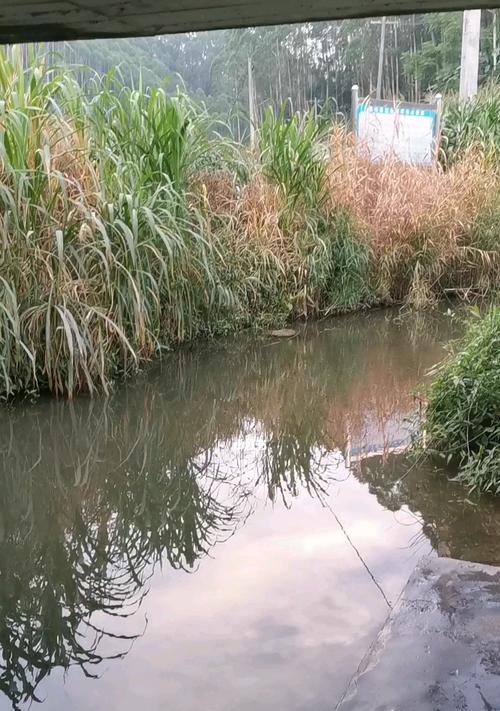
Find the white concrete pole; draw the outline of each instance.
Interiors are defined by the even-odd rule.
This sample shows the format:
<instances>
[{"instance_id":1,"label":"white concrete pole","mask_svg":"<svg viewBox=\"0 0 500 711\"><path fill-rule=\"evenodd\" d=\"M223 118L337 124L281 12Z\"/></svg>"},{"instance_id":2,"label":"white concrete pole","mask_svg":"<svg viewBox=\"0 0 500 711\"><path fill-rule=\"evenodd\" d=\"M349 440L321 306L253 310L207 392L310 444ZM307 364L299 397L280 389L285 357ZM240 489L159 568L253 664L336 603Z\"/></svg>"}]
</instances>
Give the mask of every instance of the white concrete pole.
<instances>
[{"instance_id":1,"label":"white concrete pole","mask_svg":"<svg viewBox=\"0 0 500 711\"><path fill-rule=\"evenodd\" d=\"M383 15L381 25L381 30L379 50L378 68L377 77L376 97L379 101L381 99L382 87L383 63L384 59L385 47L386 21L386 17Z\"/></svg>"},{"instance_id":2,"label":"white concrete pole","mask_svg":"<svg viewBox=\"0 0 500 711\"><path fill-rule=\"evenodd\" d=\"M351 129L353 133L357 133L357 115L359 100L359 89L358 85L353 85L351 91Z\"/></svg>"},{"instance_id":3,"label":"white concrete pole","mask_svg":"<svg viewBox=\"0 0 500 711\"><path fill-rule=\"evenodd\" d=\"M435 97L437 118L436 126L436 130L434 140L433 153L435 162L437 162L439 158L439 149L441 133L442 109L443 103L442 96L439 92Z\"/></svg>"},{"instance_id":4,"label":"white concrete pole","mask_svg":"<svg viewBox=\"0 0 500 711\"><path fill-rule=\"evenodd\" d=\"M479 56L481 14L481 10L469 10L463 12L463 25L460 80L460 99L465 100L477 94L478 84Z\"/></svg>"},{"instance_id":5,"label":"white concrete pole","mask_svg":"<svg viewBox=\"0 0 500 711\"><path fill-rule=\"evenodd\" d=\"M489 11L492 15L492 27L493 31L492 35L492 45L493 45L492 49L493 69L494 73L496 73L497 61L497 11L498 10L494 9Z\"/></svg>"},{"instance_id":6,"label":"white concrete pole","mask_svg":"<svg viewBox=\"0 0 500 711\"><path fill-rule=\"evenodd\" d=\"M253 74L253 68L252 59L248 56L248 87L249 109L250 131L250 146L253 151L256 146L256 138L257 120L256 105L255 88Z\"/></svg>"}]
</instances>

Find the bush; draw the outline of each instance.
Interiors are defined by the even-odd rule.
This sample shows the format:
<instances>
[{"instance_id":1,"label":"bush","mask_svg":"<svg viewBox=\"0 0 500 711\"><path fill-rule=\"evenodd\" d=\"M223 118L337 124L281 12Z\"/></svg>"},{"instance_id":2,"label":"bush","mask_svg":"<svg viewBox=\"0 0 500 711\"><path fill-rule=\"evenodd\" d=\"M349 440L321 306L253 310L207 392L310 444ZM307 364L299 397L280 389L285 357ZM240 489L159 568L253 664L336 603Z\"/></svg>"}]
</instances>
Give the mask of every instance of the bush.
<instances>
[{"instance_id":1,"label":"bush","mask_svg":"<svg viewBox=\"0 0 500 711\"><path fill-rule=\"evenodd\" d=\"M370 267L371 253L368 238L360 233L348 212L340 212L319 224L314 239L314 245L306 260L309 276L309 287L315 296L314 301L317 310L326 314L348 312L368 304L373 297L370 287Z\"/></svg>"},{"instance_id":2,"label":"bush","mask_svg":"<svg viewBox=\"0 0 500 711\"><path fill-rule=\"evenodd\" d=\"M482 319L477 313L464 339L437 371L437 377L430 390L424 425L426 450L430 453L445 458L446 462L456 464L459 470L459 479L473 489L500 493L500 307L492 307Z\"/></svg>"}]
</instances>

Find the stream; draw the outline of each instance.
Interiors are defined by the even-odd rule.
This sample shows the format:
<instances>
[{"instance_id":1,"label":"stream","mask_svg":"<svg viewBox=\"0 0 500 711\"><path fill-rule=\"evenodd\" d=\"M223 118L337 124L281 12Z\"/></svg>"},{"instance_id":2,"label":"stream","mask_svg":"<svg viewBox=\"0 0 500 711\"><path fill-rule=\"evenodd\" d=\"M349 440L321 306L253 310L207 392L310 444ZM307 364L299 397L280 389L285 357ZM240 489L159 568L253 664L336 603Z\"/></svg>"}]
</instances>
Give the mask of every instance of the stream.
<instances>
[{"instance_id":1,"label":"stream","mask_svg":"<svg viewBox=\"0 0 500 711\"><path fill-rule=\"evenodd\" d=\"M500 500L472 495L442 471L405 454L419 401L415 394L429 383L428 369L445 356L445 345L463 332L461 314L446 309L407 314L396 309L377 310L300 327L292 339L242 335L180 349L117 388L109 398L80 397L71 402L45 397L1 410L0 419L0 710L24 709L38 699L44 711L333 711L419 558L429 553L500 565Z\"/></svg>"}]
</instances>

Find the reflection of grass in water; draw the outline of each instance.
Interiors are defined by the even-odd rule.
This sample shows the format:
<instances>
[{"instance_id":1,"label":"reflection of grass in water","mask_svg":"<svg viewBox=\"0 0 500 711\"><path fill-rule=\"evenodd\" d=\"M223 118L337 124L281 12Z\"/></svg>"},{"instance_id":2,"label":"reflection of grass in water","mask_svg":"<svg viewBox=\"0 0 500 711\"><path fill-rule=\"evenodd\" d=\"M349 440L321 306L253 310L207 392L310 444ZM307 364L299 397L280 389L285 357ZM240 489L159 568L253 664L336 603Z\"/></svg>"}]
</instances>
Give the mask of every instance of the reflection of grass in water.
<instances>
[{"instance_id":1,"label":"reflection of grass in water","mask_svg":"<svg viewBox=\"0 0 500 711\"><path fill-rule=\"evenodd\" d=\"M495 497L469 495L459 483L452 481L443 472L424 462L416 465L414 458L399 454L384 458L380 456L367 457L353 467L353 472L360 481L368 485L370 493L376 496L381 506L395 513L405 506L415 516L416 536L415 543L419 542L418 536L421 530L435 549L444 550L446 555L456 558L499 565L500 561L500 503Z\"/></svg>"},{"instance_id":2,"label":"reflection of grass in water","mask_svg":"<svg viewBox=\"0 0 500 711\"><path fill-rule=\"evenodd\" d=\"M266 442L258 472L258 483L265 483L268 499L274 503L279 495L285 506L290 507L292 499L298 496L301 491L306 491L309 495L323 502L329 487L336 478L333 474L336 468L333 464L331 450L318 443L318 431L308 417L306 418L287 423L275 433L271 433ZM337 455L339 466L342 460L341 455ZM323 438L323 433L321 433L320 442Z\"/></svg>"},{"instance_id":3,"label":"reflection of grass in water","mask_svg":"<svg viewBox=\"0 0 500 711\"><path fill-rule=\"evenodd\" d=\"M81 666L87 675L102 661L101 642L122 642L122 649L110 656L123 657L133 637L113 635L107 628L94 626L92 613L98 611L106 616L129 616L137 610L147 589L147 581L155 561L166 560L174 567L192 568L217 540L230 534L245 511L236 500L232 505L219 501L224 480L212 485L203 481L204 468L210 466L210 459L178 460L160 425L147 418L154 399L145 400L144 419L130 420L126 411L122 420L108 419L106 412L92 407L92 415L82 423L77 416L68 428L67 408L53 407L53 418L38 421L38 442L23 442L16 430L0 444L5 457L0 500L0 516L4 527L0 548L0 569L3 577L0 589L0 643L4 654L0 666L0 688L16 704L36 697L36 685L55 667Z\"/></svg>"},{"instance_id":4,"label":"reflection of grass in water","mask_svg":"<svg viewBox=\"0 0 500 711\"><path fill-rule=\"evenodd\" d=\"M340 319L318 334L316 327L311 329L313 336L300 337L292 342L272 345L251 343L245 345L244 351L229 347L224 352L211 350L200 354L187 353L172 359L165 377L181 379L184 397L192 419L194 429L208 446L215 426L219 438L231 436L249 414L273 434L299 413L306 412L317 444L344 446L348 426L352 437L361 436L366 426L367 413L382 422L413 410L413 391L421 382L426 371L441 354L440 340L452 325L447 319L433 314L419 323L418 330L423 331L425 320L428 326L425 348L416 344L411 323L405 318L387 318L382 311L368 316ZM219 362L223 356L223 372L219 372Z\"/></svg>"}]
</instances>

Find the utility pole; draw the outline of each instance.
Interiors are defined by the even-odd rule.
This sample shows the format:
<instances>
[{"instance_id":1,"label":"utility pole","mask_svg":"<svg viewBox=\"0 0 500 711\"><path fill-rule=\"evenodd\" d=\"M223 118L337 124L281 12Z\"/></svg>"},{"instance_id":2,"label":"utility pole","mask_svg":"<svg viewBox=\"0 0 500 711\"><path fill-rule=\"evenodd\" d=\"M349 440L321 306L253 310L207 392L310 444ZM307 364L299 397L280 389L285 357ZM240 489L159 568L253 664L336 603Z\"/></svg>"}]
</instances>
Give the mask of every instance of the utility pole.
<instances>
[{"instance_id":1,"label":"utility pole","mask_svg":"<svg viewBox=\"0 0 500 711\"><path fill-rule=\"evenodd\" d=\"M359 89L358 85L353 85L351 91L351 129L354 135L357 133L357 119L359 100Z\"/></svg>"},{"instance_id":2,"label":"utility pole","mask_svg":"<svg viewBox=\"0 0 500 711\"><path fill-rule=\"evenodd\" d=\"M256 132L257 124L256 105L255 88L253 74L253 66L251 58L248 56L248 91L249 109L250 131L250 146L253 151L256 146Z\"/></svg>"},{"instance_id":3,"label":"utility pole","mask_svg":"<svg viewBox=\"0 0 500 711\"><path fill-rule=\"evenodd\" d=\"M496 9L491 11L493 15L493 70L496 75L497 61L497 13Z\"/></svg>"},{"instance_id":4,"label":"utility pole","mask_svg":"<svg viewBox=\"0 0 500 711\"><path fill-rule=\"evenodd\" d=\"M382 83L383 65L385 49L386 20L386 16L383 16L381 23L381 31L379 51L378 68L377 78L376 97L377 101L381 99Z\"/></svg>"},{"instance_id":5,"label":"utility pole","mask_svg":"<svg viewBox=\"0 0 500 711\"><path fill-rule=\"evenodd\" d=\"M460 83L460 90L459 94L461 100L466 100L473 96L477 93L478 85L479 55L481 16L481 10L468 10L463 13L462 47L461 54Z\"/></svg>"},{"instance_id":6,"label":"utility pole","mask_svg":"<svg viewBox=\"0 0 500 711\"><path fill-rule=\"evenodd\" d=\"M497 62L497 9L491 9L487 11L490 12L492 17L492 58L493 72L496 76Z\"/></svg>"}]
</instances>

